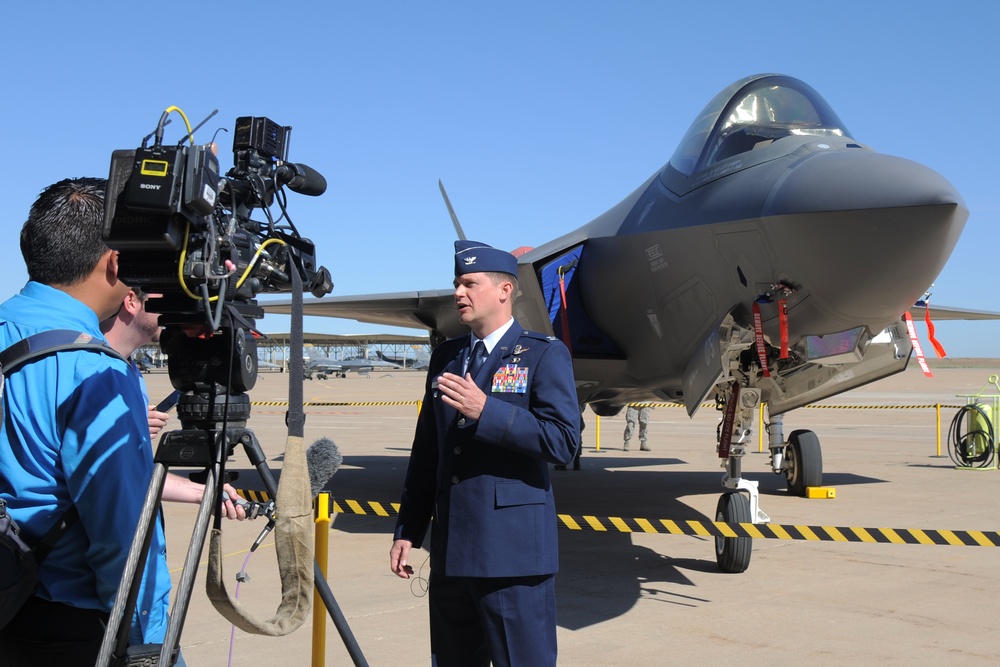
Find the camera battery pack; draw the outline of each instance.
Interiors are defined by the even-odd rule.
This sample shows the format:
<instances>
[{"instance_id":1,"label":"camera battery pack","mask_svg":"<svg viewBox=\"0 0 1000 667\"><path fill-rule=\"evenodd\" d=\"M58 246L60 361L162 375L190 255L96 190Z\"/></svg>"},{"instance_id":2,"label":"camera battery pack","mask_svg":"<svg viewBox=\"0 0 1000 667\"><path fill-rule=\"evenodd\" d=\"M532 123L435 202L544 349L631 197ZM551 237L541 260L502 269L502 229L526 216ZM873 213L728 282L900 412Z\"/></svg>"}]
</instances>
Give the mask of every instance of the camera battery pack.
<instances>
[{"instance_id":1,"label":"camera battery pack","mask_svg":"<svg viewBox=\"0 0 1000 667\"><path fill-rule=\"evenodd\" d=\"M219 164L218 159L209 146L196 145L189 148L184 183L184 204L192 210L201 215L208 215L213 212L217 198L219 183Z\"/></svg>"},{"instance_id":2,"label":"camera battery pack","mask_svg":"<svg viewBox=\"0 0 1000 667\"><path fill-rule=\"evenodd\" d=\"M178 147L162 147L140 148L135 151L135 161L125 196L125 203L128 208L163 213L176 213L180 211L182 181L183 183L185 149Z\"/></svg>"},{"instance_id":3,"label":"camera battery pack","mask_svg":"<svg viewBox=\"0 0 1000 667\"><path fill-rule=\"evenodd\" d=\"M182 245L183 219L171 211L134 209L127 205L127 199L133 179L133 173L137 173L139 162L136 157L137 150L117 150L113 152L105 203L104 239L115 249L127 248L139 250L178 250Z\"/></svg>"}]
</instances>

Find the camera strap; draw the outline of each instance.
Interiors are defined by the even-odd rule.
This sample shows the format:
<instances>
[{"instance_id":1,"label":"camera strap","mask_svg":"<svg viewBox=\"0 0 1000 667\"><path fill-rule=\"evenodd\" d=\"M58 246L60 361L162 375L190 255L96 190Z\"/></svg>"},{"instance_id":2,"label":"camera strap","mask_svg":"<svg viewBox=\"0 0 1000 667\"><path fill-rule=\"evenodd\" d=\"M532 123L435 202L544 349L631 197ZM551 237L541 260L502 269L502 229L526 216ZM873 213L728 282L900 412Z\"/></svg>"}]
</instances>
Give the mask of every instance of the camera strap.
<instances>
[{"instance_id":1,"label":"camera strap","mask_svg":"<svg viewBox=\"0 0 1000 667\"><path fill-rule=\"evenodd\" d=\"M288 434L281 473L275 500L278 509L275 521L274 539L282 592L278 608L270 619L261 619L227 591L223 569L222 530L217 528L211 531L206 589L209 599L219 613L241 630L253 634L271 636L285 636L301 626L310 613L314 583L313 522L311 486L304 442L303 374L302 283L297 270L291 272L293 286L292 297L289 384L289 410L286 416Z\"/></svg>"},{"instance_id":2,"label":"camera strap","mask_svg":"<svg viewBox=\"0 0 1000 667\"><path fill-rule=\"evenodd\" d=\"M289 405L286 420L289 436L304 437L304 377L303 350L304 345L303 322L303 285L298 271L292 270L291 275L293 285L290 315L290 348L289 355L295 362L290 364L289 373Z\"/></svg>"}]
</instances>

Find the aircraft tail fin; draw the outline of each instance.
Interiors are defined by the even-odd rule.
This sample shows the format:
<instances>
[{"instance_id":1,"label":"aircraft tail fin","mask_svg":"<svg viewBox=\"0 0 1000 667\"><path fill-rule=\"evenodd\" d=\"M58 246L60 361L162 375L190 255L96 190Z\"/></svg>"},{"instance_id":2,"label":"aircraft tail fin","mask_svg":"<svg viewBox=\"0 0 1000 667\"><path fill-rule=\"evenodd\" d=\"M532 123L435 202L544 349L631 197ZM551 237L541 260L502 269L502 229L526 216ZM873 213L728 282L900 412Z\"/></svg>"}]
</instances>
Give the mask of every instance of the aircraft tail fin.
<instances>
[{"instance_id":1,"label":"aircraft tail fin","mask_svg":"<svg viewBox=\"0 0 1000 667\"><path fill-rule=\"evenodd\" d=\"M458 236L458 240L467 240L467 239L444 187L441 179L439 179L439 189L444 199L447 208Z\"/></svg>"}]
</instances>

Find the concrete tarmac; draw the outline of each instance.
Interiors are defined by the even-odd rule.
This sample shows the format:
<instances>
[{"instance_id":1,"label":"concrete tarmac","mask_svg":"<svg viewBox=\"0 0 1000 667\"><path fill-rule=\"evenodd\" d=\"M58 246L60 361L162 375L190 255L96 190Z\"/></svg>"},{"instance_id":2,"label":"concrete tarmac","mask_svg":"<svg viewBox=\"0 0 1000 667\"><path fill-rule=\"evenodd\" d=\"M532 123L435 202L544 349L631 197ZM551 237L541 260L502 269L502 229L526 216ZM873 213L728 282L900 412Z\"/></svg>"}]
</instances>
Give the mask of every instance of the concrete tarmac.
<instances>
[{"instance_id":1,"label":"concrete tarmac","mask_svg":"<svg viewBox=\"0 0 1000 667\"><path fill-rule=\"evenodd\" d=\"M729 575L717 570L713 538L656 534L607 533L560 530L561 568L557 578L559 664L573 666L763 664L995 665L1000 659L1000 548L875 544L755 539L748 571ZM935 368L933 380L923 377L914 361L905 372L826 402L867 409L800 409L785 416L785 433L804 427L816 432L823 446L825 485L837 489L834 500L789 497L784 478L770 473L766 452L745 457L745 477L760 482L761 508L778 524L997 531L1000 526L1000 471L957 470L948 457L946 441L937 457L937 415L933 405L964 405L966 394L1000 393L987 379L1000 368L1000 361L988 361L974 368ZM558 511L565 514L712 521L720 491L721 468L715 454L715 432L720 413L705 407L690 420L682 408L654 408L649 425L650 452L621 451L624 415L599 420L587 410L581 471L552 472ZM330 587L369 665L392 667L430 664L426 595L426 552L411 561L419 576L406 582L387 569L394 518L338 514L328 535ZM326 487L338 499L398 502L417 411L416 405L364 406L307 407L306 443L325 436L336 441L345 463ZM313 642L309 624L281 639L237 632L214 610L204 593L203 560L180 642L188 665L309 665ZM304 383L307 402L419 401L424 373L396 371ZM245 564L250 580L240 585L237 597L264 618L271 617L280 600L280 587L271 537ZM285 443L284 406L254 406L250 425L261 442L272 471L279 476ZM176 585L191 536L196 506L169 504L165 509L169 563ZM224 523L225 575L231 589L264 522ZM263 372L250 397L255 402L288 400L287 375ZM323 606L326 665L353 664ZM239 447L229 464L242 475L233 485L240 489L265 489ZM152 400L170 391L166 373L146 375ZM943 441L956 408L941 409Z\"/></svg>"}]
</instances>

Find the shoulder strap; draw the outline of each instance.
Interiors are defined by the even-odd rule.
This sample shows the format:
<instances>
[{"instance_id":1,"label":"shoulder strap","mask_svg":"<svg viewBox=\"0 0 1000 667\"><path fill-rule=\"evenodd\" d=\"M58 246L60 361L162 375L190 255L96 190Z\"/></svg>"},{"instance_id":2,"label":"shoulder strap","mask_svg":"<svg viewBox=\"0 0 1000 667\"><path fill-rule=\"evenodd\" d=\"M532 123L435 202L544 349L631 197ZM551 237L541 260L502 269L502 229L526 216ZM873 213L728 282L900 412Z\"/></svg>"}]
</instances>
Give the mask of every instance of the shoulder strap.
<instances>
[{"instance_id":1,"label":"shoulder strap","mask_svg":"<svg viewBox=\"0 0 1000 667\"><path fill-rule=\"evenodd\" d=\"M39 565L46 558L60 538L79 519L79 514L76 504L70 506L62 516L50 530L45 534L34 548L36 561Z\"/></svg>"},{"instance_id":2,"label":"shoulder strap","mask_svg":"<svg viewBox=\"0 0 1000 667\"><path fill-rule=\"evenodd\" d=\"M41 357L61 351L81 349L105 353L128 363L127 359L108 345L88 334L66 329L56 329L37 333L21 340L0 352L0 365L4 376L8 375L22 366Z\"/></svg>"},{"instance_id":3,"label":"shoulder strap","mask_svg":"<svg viewBox=\"0 0 1000 667\"><path fill-rule=\"evenodd\" d=\"M108 345L88 334L70 330L61 329L40 332L23 339L0 352L0 393L3 388L3 378L26 364L45 356L61 351L78 349L104 353L128 363L126 358ZM35 547L36 561L41 563L66 531L80 518L76 505L71 505L55 524L41 539Z\"/></svg>"}]
</instances>

